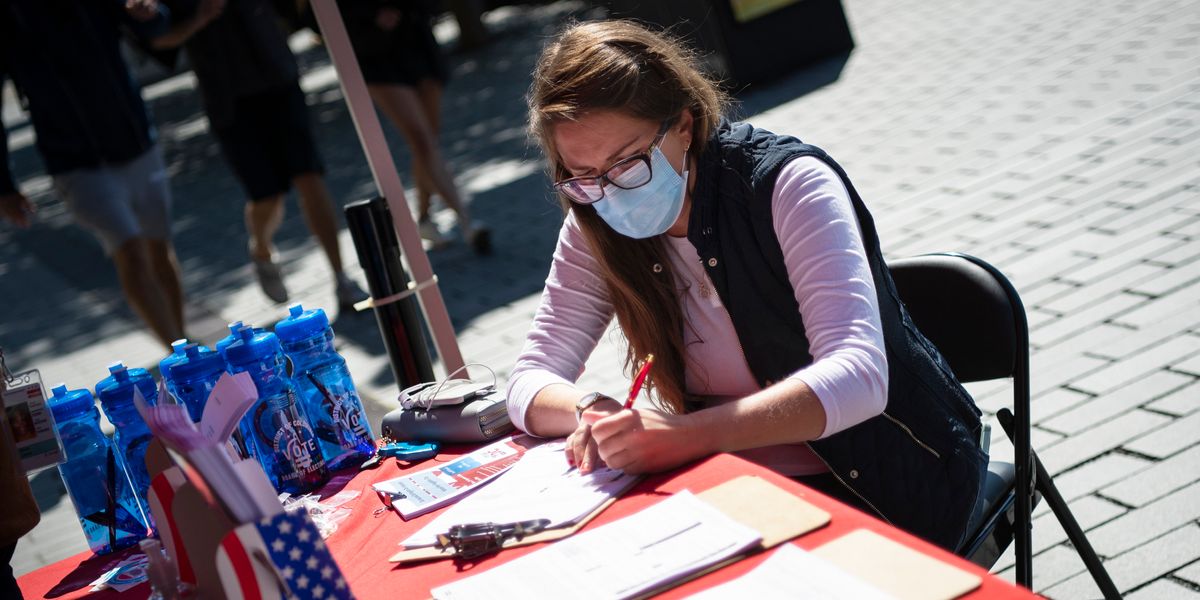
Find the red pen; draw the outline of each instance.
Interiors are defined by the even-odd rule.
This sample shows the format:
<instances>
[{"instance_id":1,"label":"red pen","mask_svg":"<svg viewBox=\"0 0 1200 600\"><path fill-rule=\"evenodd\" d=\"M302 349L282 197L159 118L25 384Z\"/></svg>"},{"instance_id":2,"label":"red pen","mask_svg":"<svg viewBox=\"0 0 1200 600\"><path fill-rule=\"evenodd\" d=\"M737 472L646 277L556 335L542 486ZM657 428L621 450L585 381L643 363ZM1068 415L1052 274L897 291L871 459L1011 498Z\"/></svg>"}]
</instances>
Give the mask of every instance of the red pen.
<instances>
[{"instance_id":1,"label":"red pen","mask_svg":"<svg viewBox=\"0 0 1200 600\"><path fill-rule=\"evenodd\" d=\"M627 410L632 408L634 401L638 395L648 374L653 363L654 358L654 354L648 354L632 385L627 399L623 407Z\"/></svg>"}]
</instances>

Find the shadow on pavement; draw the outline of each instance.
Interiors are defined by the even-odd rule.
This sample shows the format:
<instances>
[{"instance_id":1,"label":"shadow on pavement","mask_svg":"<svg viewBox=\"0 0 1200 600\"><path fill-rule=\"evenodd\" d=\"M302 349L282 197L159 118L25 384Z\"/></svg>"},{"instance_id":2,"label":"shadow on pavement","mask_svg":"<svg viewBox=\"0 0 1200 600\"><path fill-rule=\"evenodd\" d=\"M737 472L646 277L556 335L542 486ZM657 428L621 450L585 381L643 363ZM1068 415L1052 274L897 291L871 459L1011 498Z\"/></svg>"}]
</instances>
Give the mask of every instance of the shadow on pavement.
<instances>
[{"instance_id":1,"label":"shadow on pavement","mask_svg":"<svg viewBox=\"0 0 1200 600\"><path fill-rule=\"evenodd\" d=\"M543 175L539 151L526 140L524 98L535 59L544 44L567 20L601 17L603 12L578 1L502 8L488 21L494 35L488 47L448 55L453 74L443 100L442 149L460 180L473 189L472 213L493 228L493 255L477 258L461 241L430 254L452 321L460 329L482 314L541 290L562 216ZM75 226L47 184L30 195L40 209L36 225L27 231L0 228L0 273L11 272L6 278L29 278L30 296L20 297L0 326L0 339L29 363L41 356L75 352L139 322L123 304L114 270L88 232ZM173 188L175 241L189 298L220 307L224 295L255 283L247 265L242 192L208 131L198 93L190 85L177 85L155 95L148 103L157 124ZM307 89L311 120L326 170L326 181L337 203L344 203L375 195L374 184L337 82L330 77ZM737 112L745 116L768 109L835 80L846 60L843 56L743 95ZM275 240L282 253L292 258L313 245L295 202L289 201L287 215ZM381 356L384 352L373 318L365 314L337 320L338 335ZM27 181L44 173L32 145L13 152L14 172ZM330 63L323 47L316 46L297 55L303 74L328 73ZM403 181L411 181L407 146L390 125L385 123L387 137ZM343 245L343 256L353 256L353 248Z\"/></svg>"}]
</instances>

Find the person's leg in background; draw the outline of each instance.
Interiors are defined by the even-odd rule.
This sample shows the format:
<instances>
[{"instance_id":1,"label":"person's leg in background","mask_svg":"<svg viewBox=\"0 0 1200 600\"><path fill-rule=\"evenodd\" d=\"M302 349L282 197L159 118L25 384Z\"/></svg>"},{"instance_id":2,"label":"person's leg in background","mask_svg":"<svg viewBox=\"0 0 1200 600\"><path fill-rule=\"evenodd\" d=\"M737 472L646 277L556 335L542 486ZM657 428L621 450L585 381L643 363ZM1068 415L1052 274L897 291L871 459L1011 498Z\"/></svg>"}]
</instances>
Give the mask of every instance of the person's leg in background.
<instances>
[{"instance_id":1,"label":"person's leg in background","mask_svg":"<svg viewBox=\"0 0 1200 600\"><path fill-rule=\"evenodd\" d=\"M289 188L289 180L280 167L281 159L277 154L287 141L274 141L271 120L278 118L272 114L278 112L274 99L263 94L233 98L232 117L212 129L222 154L245 192L248 200L244 208L244 220L248 238L248 251L257 279L264 294L273 302L284 303L290 298L283 279L282 267L276 262L274 236L283 221L285 211L285 197Z\"/></svg>"},{"instance_id":2,"label":"person's leg in background","mask_svg":"<svg viewBox=\"0 0 1200 600\"><path fill-rule=\"evenodd\" d=\"M335 276L342 274L343 266L337 235L337 217L333 201L321 175L317 173L306 173L295 176L292 181L299 195L299 201L306 224L322 249Z\"/></svg>"},{"instance_id":3,"label":"person's leg in background","mask_svg":"<svg viewBox=\"0 0 1200 600\"><path fill-rule=\"evenodd\" d=\"M177 339L186 337L186 323L184 317L184 297L181 279L181 271L173 245L170 240L146 239L147 248L154 275L158 285L164 294L169 312L179 326L181 334Z\"/></svg>"},{"instance_id":4,"label":"person's leg in background","mask_svg":"<svg viewBox=\"0 0 1200 600\"><path fill-rule=\"evenodd\" d=\"M282 178L286 177L298 193L301 211L308 228L325 255L334 277L335 291L339 307L345 309L369 296L345 273L338 238L338 222L337 207L323 177L323 168L310 124L305 96L298 83L298 82L269 92L274 110L271 115L262 115L264 126L272 131L270 139L274 141L274 167Z\"/></svg>"},{"instance_id":5,"label":"person's leg in background","mask_svg":"<svg viewBox=\"0 0 1200 600\"><path fill-rule=\"evenodd\" d=\"M456 215L460 229L466 241L481 255L490 252L490 233L486 228L475 226L441 155L435 131L427 118L419 95L413 87L399 84L369 84L368 90L376 105L401 132L408 142L412 154L414 171L425 171L435 191Z\"/></svg>"},{"instance_id":6,"label":"person's leg in background","mask_svg":"<svg viewBox=\"0 0 1200 600\"><path fill-rule=\"evenodd\" d=\"M432 243L435 248L443 246L449 241L440 232L431 218L432 197L435 186L427 170L421 170L414 168L413 172L418 204L418 223L422 237ZM435 140L440 138L440 106L442 94L442 84L436 80L424 79L415 87L426 118L430 124Z\"/></svg>"},{"instance_id":7,"label":"person's leg in background","mask_svg":"<svg viewBox=\"0 0 1200 600\"><path fill-rule=\"evenodd\" d=\"M112 257L125 298L130 306L148 326L165 348L169 349L172 341L182 338L184 334L180 322L173 313L167 295L161 287L155 271L148 239L139 237L126 240L113 250Z\"/></svg>"},{"instance_id":8,"label":"person's leg in background","mask_svg":"<svg viewBox=\"0 0 1200 600\"><path fill-rule=\"evenodd\" d=\"M282 303L288 301L288 293L283 281L281 268L275 260L274 235L282 222L285 210L283 193L250 199L245 206L244 213L246 227L249 238L249 252L261 287L265 295L275 302Z\"/></svg>"},{"instance_id":9,"label":"person's leg in background","mask_svg":"<svg viewBox=\"0 0 1200 600\"><path fill-rule=\"evenodd\" d=\"M293 182L300 197L300 204L306 223L326 255L335 279L335 291L339 308L345 309L350 308L357 302L365 299L369 296L356 282L345 273L337 233L337 216L334 203L322 176L317 173L305 173L294 177Z\"/></svg>"},{"instance_id":10,"label":"person's leg in background","mask_svg":"<svg viewBox=\"0 0 1200 600\"><path fill-rule=\"evenodd\" d=\"M171 342L183 336L182 308L176 309L171 293L161 284L154 263L147 234L142 228L137 210L140 203L139 198L145 185L145 166L138 162L146 159L144 155L129 164L115 168L105 167L81 170L56 176L55 183L76 222L92 231L101 242L114 264L125 301L164 346L169 349ZM163 234L157 230L153 235L161 239ZM178 307L182 305L182 294L180 290Z\"/></svg>"},{"instance_id":11,"label":"person's leg in background","mask_svg":"<svg viewBox=\"0 0 1200 600\"><path fill-rule=\"evenodd\" d=\"M156 146L125 168L132 184L141 183L141 189L132 195L133 209L146 240L146 249L151 267L151 272L164 296L169 313L180 331L180 338L186 337L186 323L184 317L184 297L181 272L172 241L171 224L172 198L165 166L160 149Z\"/></svg>"}]
</instances>

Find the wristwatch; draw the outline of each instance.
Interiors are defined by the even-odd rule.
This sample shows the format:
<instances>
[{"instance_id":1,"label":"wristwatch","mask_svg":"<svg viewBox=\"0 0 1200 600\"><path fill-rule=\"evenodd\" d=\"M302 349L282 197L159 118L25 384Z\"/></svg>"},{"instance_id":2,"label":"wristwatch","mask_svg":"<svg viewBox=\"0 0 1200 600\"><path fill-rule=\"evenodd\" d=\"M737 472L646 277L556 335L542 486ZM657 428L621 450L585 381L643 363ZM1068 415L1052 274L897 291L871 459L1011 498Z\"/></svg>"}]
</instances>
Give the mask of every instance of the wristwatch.
<instances>
[{"instance_id":1,"label":"wristwatch","mask_svg":"<svg viewBox=\"0 0 1200 600\"><path fill-rule=\"evenodd\" d=\"M600 392L593 392L581 397L576 404L576 412L577 422L581 421L583 412L601 400L616 400Z\"/></svg>"}]
</instances>

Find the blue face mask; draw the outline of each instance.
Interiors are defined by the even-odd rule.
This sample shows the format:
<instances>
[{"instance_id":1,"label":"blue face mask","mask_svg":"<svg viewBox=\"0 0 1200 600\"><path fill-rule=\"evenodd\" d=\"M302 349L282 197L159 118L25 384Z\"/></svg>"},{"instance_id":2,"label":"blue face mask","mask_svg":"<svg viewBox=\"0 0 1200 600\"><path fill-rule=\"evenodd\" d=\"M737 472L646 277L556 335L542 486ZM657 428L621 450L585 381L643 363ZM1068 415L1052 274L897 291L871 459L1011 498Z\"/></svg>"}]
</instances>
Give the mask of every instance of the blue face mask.
<instances>
[{"instance_id":1,"label":"blue face mask","mask_svg":"<svg viewBox=\"0 0 1200 600\"><path fill-rule=\"evenodd\" d=\"M592 205L600 216L612 229L625 236L637 239L644 239L664 233L676 222L683 208L688 171L678 174L660 149L656 147L651 154L651 181L642 186L632 189L623 189L611 184L605 187L603 198ZM683 165L687 164L686 151Z\"/></svg>"}]
</instances>

